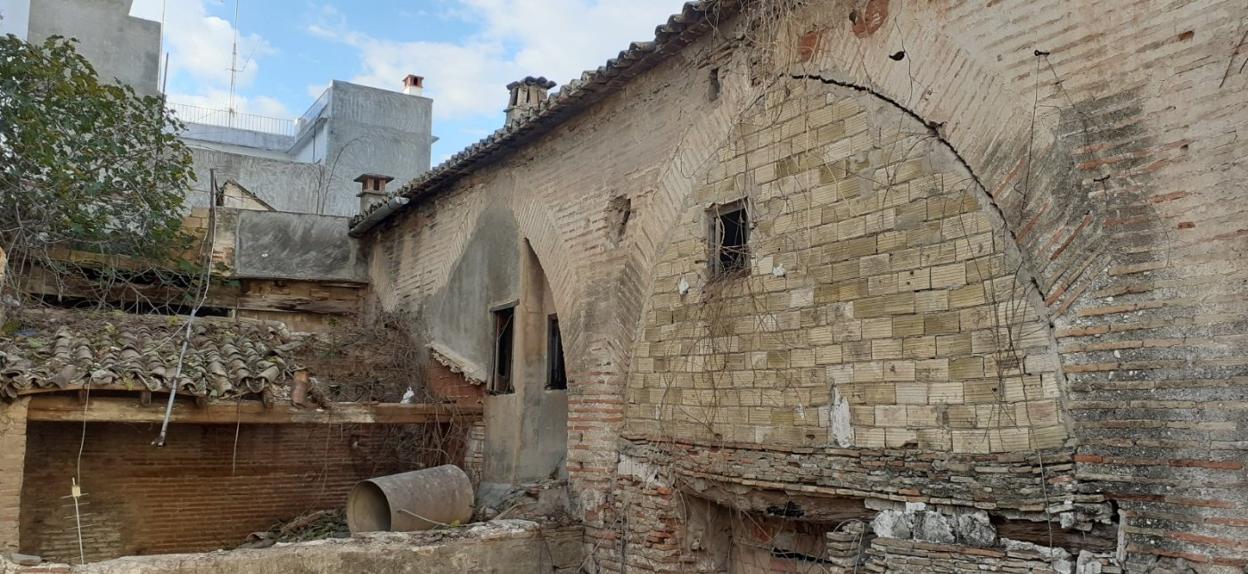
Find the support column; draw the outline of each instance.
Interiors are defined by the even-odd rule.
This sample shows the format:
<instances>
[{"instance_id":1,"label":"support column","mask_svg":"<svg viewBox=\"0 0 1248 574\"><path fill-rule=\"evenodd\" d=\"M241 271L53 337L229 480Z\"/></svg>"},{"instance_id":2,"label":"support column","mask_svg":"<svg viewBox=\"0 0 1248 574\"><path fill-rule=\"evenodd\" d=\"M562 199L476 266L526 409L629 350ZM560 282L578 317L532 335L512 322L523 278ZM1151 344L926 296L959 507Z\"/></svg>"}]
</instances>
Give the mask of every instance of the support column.
<instances>
[{"instance_id":1,"label":"support column","mask_svg":"<svg viewBox=\"0 0 1248 574\"><path fill-rule=\"evenodd\" d=\"M29 398L23 397L12 403L0 403L0 552L6 553L19 551L19 516L26 446L27 412Z\"/></svg>"}]
</instances>

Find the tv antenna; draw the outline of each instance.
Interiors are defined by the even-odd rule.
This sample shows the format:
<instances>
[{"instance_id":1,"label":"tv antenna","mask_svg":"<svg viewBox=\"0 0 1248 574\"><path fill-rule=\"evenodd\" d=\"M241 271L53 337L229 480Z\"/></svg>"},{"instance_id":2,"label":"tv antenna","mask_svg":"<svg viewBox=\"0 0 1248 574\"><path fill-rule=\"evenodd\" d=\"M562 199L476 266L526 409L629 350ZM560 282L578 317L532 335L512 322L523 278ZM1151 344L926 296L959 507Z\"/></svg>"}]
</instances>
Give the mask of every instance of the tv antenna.
<instances>
[{"instance_id":1,"label":"tv antenna","mask_svg":"<svg viewBox=\"0 0 1248 574\"><path fill-rule=\"evenodd\" d=\"M240 0L235 0L235 6L233 26L234 32L233 36L230 75L229 97L228 104L228 111L231 123L232 124L235 114L234 100L235 96L236 77L239 71L237 63L239 30L239 6Z\"/></svg>"}]
</instances>

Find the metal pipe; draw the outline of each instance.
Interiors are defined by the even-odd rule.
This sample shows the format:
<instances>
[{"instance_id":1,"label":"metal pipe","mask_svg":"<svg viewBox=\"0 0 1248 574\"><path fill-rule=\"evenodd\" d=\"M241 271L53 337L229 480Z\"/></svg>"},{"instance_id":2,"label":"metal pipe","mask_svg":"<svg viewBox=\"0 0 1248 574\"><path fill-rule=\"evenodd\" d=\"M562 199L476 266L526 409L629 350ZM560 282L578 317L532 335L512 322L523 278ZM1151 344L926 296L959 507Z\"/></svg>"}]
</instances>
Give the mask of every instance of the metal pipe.
<instances>
[{"instance_id":1,"label":"metal pipe","mask_svg":"<svg viewBox=\"0 0 1248 574\"><path fill-rule=\"evenodd\" d=\"M445 465L433 468L374 478L357 483L350 493L347 504L347 520L351 533L377 531L414 531L466 523L472 517L473 491L471 481L464 471L455 465Z\"/></svg>"}]
</instances>

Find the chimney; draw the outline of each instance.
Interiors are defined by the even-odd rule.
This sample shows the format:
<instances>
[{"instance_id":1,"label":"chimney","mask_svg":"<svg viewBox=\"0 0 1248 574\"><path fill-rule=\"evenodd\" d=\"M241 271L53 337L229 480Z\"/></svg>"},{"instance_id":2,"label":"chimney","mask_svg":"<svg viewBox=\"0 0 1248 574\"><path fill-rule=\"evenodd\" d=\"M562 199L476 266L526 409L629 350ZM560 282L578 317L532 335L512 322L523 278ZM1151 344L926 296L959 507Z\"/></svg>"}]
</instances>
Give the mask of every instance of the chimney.
<instances>
[{"instance_id":1,"label":"chimney","mask_svg":"<svg viewBox=\"0 0 1248 574\"><path fill-rule=\"evenodd\" d=\"M403 78L403 88L402 93L409 95L414 95L418 96L422 94L423 88L423 83L424 77L410 74Z\"/></svg>"},{"instance_id":2,"label":"chimney","mask_svg":"<svg viewBox=\"0 0 1248 574\"><path fill-rule=\"evenodd\" d=\"M536 77L529 76L522 80L510 83L507 87L510 93L508 106L506 110L506 125L508 128L526 117L528 113L546 99L548 90L557 84L542 77Z\"/></svg>"},{"instance_id":3,"label":"chimney","mask_svg":"<svg viewBox=\"0 0 1248 574\"><path fill-rule=\"evenodd\" d=\"M353 180L361 185L361 190L357 195L360 199L360 214L367 213L376 205L381 204L386 202L387 198L385 191L386 184L395 178L383 175L364 173Z\"/></svg>"}]
</instances>

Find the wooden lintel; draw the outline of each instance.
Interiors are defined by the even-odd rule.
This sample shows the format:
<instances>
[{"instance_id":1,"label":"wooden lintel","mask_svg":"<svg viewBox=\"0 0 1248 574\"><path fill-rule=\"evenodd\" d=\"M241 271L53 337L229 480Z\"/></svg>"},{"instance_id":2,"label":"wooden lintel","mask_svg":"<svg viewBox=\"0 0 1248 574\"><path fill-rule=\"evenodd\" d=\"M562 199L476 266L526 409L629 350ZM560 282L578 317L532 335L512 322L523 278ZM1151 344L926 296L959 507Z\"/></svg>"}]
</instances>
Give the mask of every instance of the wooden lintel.
<instances>
[{"instance_id":1,"label":"wooden lintel","mask_svg":"<svg viewBox=\"0 0 1248 574\"><path fill-rule=\"evenodd\" d=\"M473 421L482 419L483 407L428 404L378 404L334 403L330 409L302 408L283 403L266 409L260 400L210 402L202 408L189 402L175 402L171 422L189 424L406 424ZM85 405L74 396L56 395L39 395L31 398L26 415L29 421L156 423L164 421L165 400L156 400L144 406L137 397L91 397Z\"/></svg>"}]
</instances>

